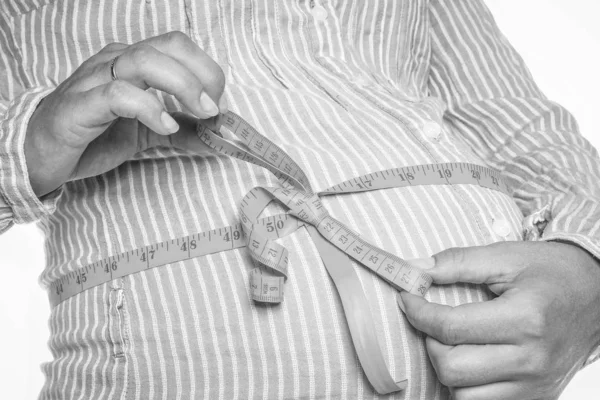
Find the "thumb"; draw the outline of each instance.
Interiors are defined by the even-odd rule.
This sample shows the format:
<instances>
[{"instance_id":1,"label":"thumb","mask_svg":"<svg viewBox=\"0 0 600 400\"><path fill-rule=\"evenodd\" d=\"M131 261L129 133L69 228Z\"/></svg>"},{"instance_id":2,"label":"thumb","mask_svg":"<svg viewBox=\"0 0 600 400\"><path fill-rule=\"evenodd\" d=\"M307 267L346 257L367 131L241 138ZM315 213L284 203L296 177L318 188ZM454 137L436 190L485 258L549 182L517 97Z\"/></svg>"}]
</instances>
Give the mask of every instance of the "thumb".
<instances>
[{"instance_id":1,"label":"thumb","mask_svg":"<svg viewBox=\"0 0 600 400\"><path fill-rule=\"evenodd\" d=\"M433 279L436 284L447 284L460 282L491 285L511 281L515 274L514 273L519 263L515 257L516 253L507 242L496 245L458 248L451 248L434 255L435 265L426 271Z\"/></svg>"}]
</instances>

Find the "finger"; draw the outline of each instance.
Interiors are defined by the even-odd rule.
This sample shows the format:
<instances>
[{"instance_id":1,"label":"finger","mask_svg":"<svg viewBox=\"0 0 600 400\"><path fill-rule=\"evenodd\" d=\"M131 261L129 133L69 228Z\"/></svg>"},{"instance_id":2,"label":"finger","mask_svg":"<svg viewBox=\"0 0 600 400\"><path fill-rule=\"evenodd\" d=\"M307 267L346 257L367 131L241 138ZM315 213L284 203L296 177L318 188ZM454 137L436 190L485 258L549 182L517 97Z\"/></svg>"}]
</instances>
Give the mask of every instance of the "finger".
<instances>
[{"instance_id":1,"label":"finger","mask_svg":"<svg viewBox=\"0 0 600 400\"><path fill-rule=\"evenodd\" d=\"M497 382L490 384L469 387L455 388L450 389L453 400L510 400L517 399L546 398L544 397L538 397L524 391L522 384L511 381L506 381L504 382Z\"/></svg>"},{"instance_id":2,"label":"finger","mask_svg":"<svg viewBox=\"0 0 600 400\"><path fill-rule=\"evenodd\" d=\"M110 43L93 56L84 61L73 73L70 78L63 82L61 85L66 85L70 88L78 92L84 92L93 88L104 84L111 80L110 68L105 67L109 63L117 56L121 54L129 45L121 43ZM99 71L97 74L95 71Z\"/></svg>"},{"instance_id":3,"label":"finger","mask_svg":"<svg viewBox=\"0 0 600 400\"><path fill-rule=\"evenodd\" d=\"M139 139L137 145L137 152L157 147L164 147L175 148L189 152L191 154L202 156L210 155L216 152L201 140L197 132L197 124L200 122L214 131L218 131L221 123L222 114L212 118L204 120L200 120L187 113L176 112L171 114L172 118L176 121L179 126L179 130L175 133L167 136L158 134L149 129L139 130ZM115 126L111 125L110 130Z\"/></svg>"},{"instance_id":4,"label":"finger","mask_svg":"<svg viewBox=\"0 0 600 400\"><path fill-rule=\"evenodd\" d=\"M175 132L180 128L169 114L165 112L162 105L155 96L124 81L114 81L107 84L96 87L74 97L70 105L72 113L76 118L75 125L81 129L81 140L86 144L102 133L117 117L134 118L156 132L162 134L170 134Z\"/></svg>"},{"instance_id":5,"label":"finger","mask_svg":"<svg viewBox=\"0 0 600 400\"><path fill-rule=\"evenodd\" d=\"M205 155L214 154L214 151L206 144L201 140L197 133L197 126L198 120L190 115L185 113L173 113L172 116L177 122L181 128L174 134L169 136L170 144L172 147L187 151L196 155L205 156ZM210 126L217 117L202 121Z\"/></svg>"},{"instance_id":6,"label":"finger","mask_svg":"<svg viewBox=\"0 0 600 400\"><path fill-rule=\"evenodd\" d=\"M205 90L203 84L200 79L185 66L173 58L148 45L136 45L128 48L120 55L115 66L120 80L124 80L142 89L151 87L173 95L184 105L198 117L203 119L211 117L219 113L218 107ZM101 67L102 71L111 69L109 63L105 67Z\"/></svg>"},{"instance_id":7,"label":"finger","mask_svg":"<svg viewBox=\"0 0 600 400\"><path fill-rule=\"evenodd\" d=\"M428 302L424 298L401 291L398 302L412 326L421 331L448 345L466 344L513 343L513 327L519 323L514 311L507 300L500 298L484 302L464 304L454 307Z\"/></svg>"},{"instance_id":8,"label":"finger","mask_svg":"<svg viewBox=\"0 0 600 400\"><path fill-rule=\"evenodd\" d=\"M431 337L426 337L426 345L429 357L441 383L450 387L457 387L474 386L515 379L520 375L520 367L524 362L522 352L517 346L501 344L495 345L470 345L448 346Z\"/></svg>"},{"instance_id":9,"label":"finger","mask_svg":"<svg viewBox=\"0 0 600 400\"><path fill-rule=\"evenodd\" d=\"M112 43L103 48L100 52L84 62L75 73L89 78L87 79L72 80L80 92L105 83L110 79L110 64L114 58L131 49L151 47L178 62L199 80L208 96L218 106L220 113L226 113L228 109L226 98L223 93L225 85L225 76L220 66L186 35L176 31L149 38L130 46L119 43ZM118 76L122 77L120 56L115 65ZM94 71L91 75L88 71ZM194 110L193 106L190 110Z\"/></svg>"},{"instance_id":10,"label":"finger","mask_svg":"<svg viewBox=\"0 0 600 400\"><path fill-rule=\"evenodd\" d=\"M437 284L446 284L460 282L485 284L510 283L522 268L524 259L520 254L520 247L508 242L503 242L497 244L485 246L458 248L450 248L435 255L435 267L426 271Z\"/></svg>"},{"instance_id":11,"label":"finger","mask_svg":"<svg viewBox=\"0 0 600 400\"><path fill-rule=\"evenodd\" d=\"M193 41L186 34L176 31L171 32L144 40L139 44L147 44L168 55L176 60L186 67L200 79L207 93L218 105L221 113L227 112L227 103L223 92L225 85L225 76L220 66Z\"/></svg>"}]
</instances>

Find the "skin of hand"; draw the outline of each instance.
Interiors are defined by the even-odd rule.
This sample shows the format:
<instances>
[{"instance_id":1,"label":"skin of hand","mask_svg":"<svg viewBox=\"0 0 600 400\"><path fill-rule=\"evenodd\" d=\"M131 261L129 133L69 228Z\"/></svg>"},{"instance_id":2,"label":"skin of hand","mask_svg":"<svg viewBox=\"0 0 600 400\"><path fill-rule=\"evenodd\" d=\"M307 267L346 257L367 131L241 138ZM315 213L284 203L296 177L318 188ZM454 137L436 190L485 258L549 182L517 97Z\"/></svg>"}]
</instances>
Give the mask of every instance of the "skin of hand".
<instances>
[{"instance_id":1,"label":"skin of hand","mask_svg":"<svg viewBox=\"0 0 600 400\"><path fill-rule=\"evenodd\" d=\"M427 271L433 278L435 284L449 284L459 282L485 284L497 297L489 301L459 305L455 307L436 304L402 291L397 301L412 326L426 334L426 345L430 360L441 383L449 387L454 400L510 400L557 399L567 384L600 342L600 263L584 250L572 244L555 242L502 242L486 246L448 249L434 256Z\"/></svg>"},{"instance_id":2,"label":"skin of hand","mask_svg":"<svg viewBox=\"0 0 600 400\"><path fill-rule=\"evenodd\" d=\"M131 45L112 43L87 60L39 104L28 124L24 147L30 181L34 192L39 196L49 193L67 181L98 175L116 167L137 153L149 148L161 146L173 147L205 155L211 151L197 136L195 126L198 119L210 119L228 110L224 94L225 78L222 68L182 32L170 32ZM168 114L157 97L146 89L152 88L175 96L193 116L187 113ZM119 79L112 81L110 65L113 59L118 56L115 67Z\"/></svg>"}]
</instances>

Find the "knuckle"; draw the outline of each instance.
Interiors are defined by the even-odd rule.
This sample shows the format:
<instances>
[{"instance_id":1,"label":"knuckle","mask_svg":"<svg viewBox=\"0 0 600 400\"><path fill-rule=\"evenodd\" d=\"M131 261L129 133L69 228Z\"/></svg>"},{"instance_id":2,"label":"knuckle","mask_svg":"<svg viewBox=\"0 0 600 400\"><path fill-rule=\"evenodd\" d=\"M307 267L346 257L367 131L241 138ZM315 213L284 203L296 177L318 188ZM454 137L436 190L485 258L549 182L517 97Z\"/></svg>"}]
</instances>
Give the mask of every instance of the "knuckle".
<instances>
[{"instance_id":1,"label":"knuckle","mask_svg":"<svg viewBox=\"0 0 600 400\"><path fill-rule=\"evenodd\" d=\"M186 73L179 75L172 75L170 78L170 84L172 88L174 95L181 101L194 101L191 99L199 99L203 90L202 84L197 80L193 74Z\"/></svg>"},{"instance_id":2,"label":"knuckle","mask_svg":"<svg viewBox=\"0 0 600 400\"><path fill-rule=\"evenodd\" d=\"M526 356L524 356L521 364L522 372L525 375L531 377L540 377L546 375L550 366L551 361L547 355L543 352L536 352L534 353L528 352Z\"/></svg>"},{"instance_id":3,"label":"knuckle","mask_svg":"<svg viewBox=\"0 0 600 400\"><path fill-rule=\"evenodd\" d=\"M532 312L530 309L530 305L528 304L516 303L512 309L511 318L509 321L508 327L514 335L521 333L521 331L525 329L529 323Z\"/></svg>"},{"instance_id":4,"label":"knuckle","mask_svg":"<svg viewBox=\"0 0 600 400\"><path fill-rule=\"evenodd\" d=\"M450 248L443 252L443 255L454 265L455 265L459 266L463 264L465 260L465 253L463 249L459 247L454 247L456 248Z\"/></svg>"},{"instance_id":5,"label":"knuckle","mask_svg":"<svg viewBox=\"0 0 600 400\"><path fill-rule=\"evenodd\" d=\"M117 99L122 98L126 95L127 89L127 85L123 82L119 80L108 83L105 87L104 92L105 96L109 99Z\"/></svg>"},{"instance_id":6,"label":"knuckle","mask_svg":"<svg viewBox=\"0 0 600 400\"><path fill-rule=\"evenodd\" d=\"M186 48L193 43L189 37L184 33L180 31L175 30L167 33L164 36L165 41L169 44L181 48Z\"/></svg>"},{"instance_id":7,"label":"knuckle","mask_svg":"<svg viewBox=\"0 0 600 400\"><path fill-rule=\"evenodd\" d=\"M146 63L150 62L154 55L155 55L156 51L152 46L145 44L138 44L140 45L132 46L128 52L130 57L134 64L138 66L142 66Z\"/></svg>"},{"instance_id":8,"label":"knuckle","mask_svg":"<svg viewBox=\"0 0 600 400\"><path fill-rule=\"evenodd\" d=\"M453 262L458 265L462 265L466 261L466 257L464 249L460 248L454 248L451 250L451 254L452 260Z\"/></svg>"},{"instance_id":9,"label":"knuckle","mask_svg":"<svg viewBox=\"0 0 600 400\"><path fill-rule=\"evenodd\" d=\"M225 86L226 81L225 75L221 67L213 60L208 62L205 75L201 78L205 86L219 92L222 92Z\"/></svg>"},{"instance_id":10,"label":"knuckle","mask_svg":"<svg viewBox=\"0 0 600 400\"><path fill-rule=\"evenodd\" d=\"M122 44L115 42L113 42L106 45L101 49L100 53L109 53L117 50L121 48L122 46Z\"/></svg>"},{"instance_id":11,"label":"knuckle","mask_svg":"<svg viewBox=\"0 0 600 400\"><path fill-rule=\"evenodd\" d=\"M455 323L452 319L448 318L444 318L441 323L440 339L444 344L451 345L459 344L458 330Z\"/></svg>"},{"instance_id":12,"label":"knuckle","mask_svg":"<svg viewBox=\"0 0 600 400\"><path fill-rule=\"evenodd\" d=\"M546 315L542 312L538 310L532 310L527 313L526 322L523 327L527 336L536 339L543 338L548 332L548 321Z\"/></svg>"}]
</instances>

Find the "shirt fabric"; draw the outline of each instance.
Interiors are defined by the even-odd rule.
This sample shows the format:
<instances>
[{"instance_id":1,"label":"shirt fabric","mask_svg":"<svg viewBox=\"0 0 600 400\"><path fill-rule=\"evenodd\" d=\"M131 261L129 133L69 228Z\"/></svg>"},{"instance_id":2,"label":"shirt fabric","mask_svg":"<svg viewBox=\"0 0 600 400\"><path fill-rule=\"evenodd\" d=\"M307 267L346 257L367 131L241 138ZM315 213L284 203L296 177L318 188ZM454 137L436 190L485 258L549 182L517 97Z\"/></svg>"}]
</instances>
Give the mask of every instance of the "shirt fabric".
<instances>
[{"instance_id":1,"label":"shirt fabric","mask_svg":"<svg viewBox=\"0 0 600 400\"><path fill-rule=\"evenodd\" d=\"M28 121L39 102L84 61L110 42L131 43L175 29L184 32L221 65L227 77L226 94L230 107L285 150L303 167L316 191L366 173L403 166L458 161L490 166L504 173L512 196L471 185L398 188L322 198L330 213L376 245L405 259L425 257L450 247L483 245L504 240L560 240L572 242L600 258L600 165L597 151L581 136L571 113L542 95L519 56L502 35L481 0L285 0L203 1L195 0L7 0L0 4L0 205L0 232L17 223L37 222L44 233L47 264L39 280L43 286L80 267L105 257L158 242L237 223L239 200L255 185L277 186L277 181L267 170L223 156L162 147L145 150L112 171L96 177L70 182L39 200L29 184L23 144ZM172 264L118 279L76 295L52 309L50 321L52 361L42 364L47 379L40 398L121 398L125 399L186 398L377 398L357 361L336 291L309 236L303 229L279 241L290 250L290 272L282 305L257 306L249 298L248 273L254 266L243 248ZM425 351L423 335L413 329L396 306L396 290L359 265L353 264L362 281L392 376L407 375L407 390L380 397L402 399L448 399L448 390L439 383ZM478 284L433 285L426 297L429 301L452 305L491 299L491 292ZM173 97L157 93L169 111L183 109ZM509 225L507 233L496 225Z\"/></svg>"}]
</instances>

